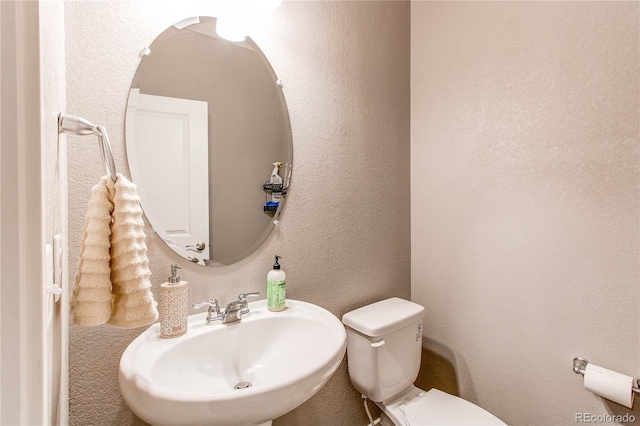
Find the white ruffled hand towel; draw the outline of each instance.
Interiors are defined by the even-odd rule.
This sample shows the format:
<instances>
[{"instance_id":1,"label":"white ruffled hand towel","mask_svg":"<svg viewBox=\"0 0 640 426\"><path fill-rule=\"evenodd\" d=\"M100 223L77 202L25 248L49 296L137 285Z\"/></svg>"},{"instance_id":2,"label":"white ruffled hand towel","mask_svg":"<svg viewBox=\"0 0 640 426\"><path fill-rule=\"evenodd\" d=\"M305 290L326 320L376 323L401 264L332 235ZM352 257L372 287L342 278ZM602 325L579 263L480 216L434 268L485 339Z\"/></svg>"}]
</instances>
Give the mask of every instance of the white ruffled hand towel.
<instances>
[{"instance_id":1,"label":"white ruffled hand towel","mask_svg":"<svg viewBox=\"0 0 640 426\"><path fill-rule=\"evenodd\" d=\"M157 304L150 290L151 286L143 219L135 184L129 181L122 174L118 174L114 183L110 175L103 176L99 183L93 187L86 214L78 269L70 301L72 321L78 325L91 326L107 323L124 328L133 328L151 324L158 319Z\"/></svg>"}]
</instances>

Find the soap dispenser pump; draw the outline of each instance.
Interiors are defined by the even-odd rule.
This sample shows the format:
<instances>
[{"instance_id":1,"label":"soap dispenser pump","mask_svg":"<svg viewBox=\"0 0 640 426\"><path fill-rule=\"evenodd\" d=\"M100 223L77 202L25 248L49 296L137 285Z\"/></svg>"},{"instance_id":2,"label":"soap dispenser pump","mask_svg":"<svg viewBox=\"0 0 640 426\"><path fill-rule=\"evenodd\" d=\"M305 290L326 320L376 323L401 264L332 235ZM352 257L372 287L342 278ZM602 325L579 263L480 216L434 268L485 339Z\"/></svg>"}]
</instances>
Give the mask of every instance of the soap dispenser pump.
<instances>
[{"instance_id":1,"label":"soap dispenser pump","mask_svg":"<svg viewBox=\"0 0 640 426\"><path fill-rule=\"evenodd\" d=\"M180 276L177 275L177 270L182 268L175 264L171 264L171 275L168 279L168 282L162 284L160 290L160 321L161 337L166 338L174 338L184 335L187 331L188 309L188 289L186 281L181 281Z\"/></svg>"}]
</instances>

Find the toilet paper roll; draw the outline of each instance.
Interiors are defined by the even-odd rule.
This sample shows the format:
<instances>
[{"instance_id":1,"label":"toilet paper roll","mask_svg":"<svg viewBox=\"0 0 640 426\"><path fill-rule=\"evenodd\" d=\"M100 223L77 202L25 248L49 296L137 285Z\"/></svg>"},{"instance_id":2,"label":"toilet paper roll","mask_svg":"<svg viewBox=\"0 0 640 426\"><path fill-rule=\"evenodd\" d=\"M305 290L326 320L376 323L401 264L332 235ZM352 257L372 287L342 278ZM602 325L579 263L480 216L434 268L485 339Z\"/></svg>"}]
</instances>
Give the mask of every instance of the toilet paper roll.
<instances>
[{"instance_id":1,"label":"toilet paper roll","mask_svg":"<svg viewBox=\"0 0 640 426\"><path fill-rule=\"evenodd\" d=\"M609 370L590 363L585 367L584 382L584 387L595 394L632 409L634 397L632 391L633 383L633 378L614 371Z\"/></svg>"}]
</instances>

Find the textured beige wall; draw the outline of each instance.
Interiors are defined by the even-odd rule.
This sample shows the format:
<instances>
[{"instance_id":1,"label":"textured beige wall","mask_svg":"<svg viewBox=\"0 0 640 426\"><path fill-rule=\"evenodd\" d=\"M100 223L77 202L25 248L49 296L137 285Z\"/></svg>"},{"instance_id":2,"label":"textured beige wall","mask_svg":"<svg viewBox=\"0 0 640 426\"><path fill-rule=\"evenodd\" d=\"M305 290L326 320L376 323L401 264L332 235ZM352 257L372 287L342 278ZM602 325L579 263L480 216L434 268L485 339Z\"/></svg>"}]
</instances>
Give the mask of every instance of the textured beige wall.
<instances>
[{"instance_id":1,"label":"textured beige wall","mask_svg":"<svg viewBox=\"0 0 640 426\"><path fill-rule=\"evenodd\" d=\"M282 80L291 117L294 145L295 175L280 226L256 252L237 264L220 268L206 268L184 262L149 232L148 242L155 293L168 274L170 262L182 265L181 276L190 283L190 303L214 296L223 301L234 299L240 291L263 291L274 253L281 255L283 268L288 274L288 297L317 303L339 316L354 308L391 296L410 297L409 155L409 4L405 2L286 2L278 10L266 16L252 34ZM124 170L123 122L128 89L139 61L138 51L166 27L195 13L206 15L188 2L65 2L68 111L107 126L111 137L118 170ZM70 327L70 424L75 425L138 424L119 394L117 379L118 361L123 350L143 329L123 330L108 325L89 328ZM366 423L360 397L351 386L344 363L327 385L302 407L276 421L275 425L357 425ZM75 274L84 213L91 188L103 173L96 142L89 138L69 137L69 218L71 275Z\"/></svg>"},{"instance_id":2,"label":"textured beige wall","mask_svg":"<svg viewBox=\"0 0 640 426\"><path fill-rule=\"evenodd\" d=\"M584 389L581 378L572 373L572 358L580 355L594 363L637 377L640 372L639 267L639 2L413 2L411 10L411 167L412 299L426 306L425 333L427 347L435 354L432 368L440 363L449 369L450 388L514 425L573 425L576 413L621 414L631 411L604 401ZM639 407L632 412L640 419Z\"/></svg>"}]
</instances>

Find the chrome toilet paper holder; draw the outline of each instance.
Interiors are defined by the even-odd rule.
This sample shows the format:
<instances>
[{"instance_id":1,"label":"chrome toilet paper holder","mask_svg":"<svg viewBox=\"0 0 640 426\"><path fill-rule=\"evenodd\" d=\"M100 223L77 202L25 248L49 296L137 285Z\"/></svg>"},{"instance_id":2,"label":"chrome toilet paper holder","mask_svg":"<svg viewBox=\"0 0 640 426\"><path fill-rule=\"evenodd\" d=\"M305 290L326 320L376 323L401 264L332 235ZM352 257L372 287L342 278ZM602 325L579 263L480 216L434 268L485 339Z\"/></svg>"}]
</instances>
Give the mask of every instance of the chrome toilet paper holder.
<instances>
[{"instance_id":1,"label":"chrome toilet paper holder","mask_svg":"<svg viewBox=\"0 0 640 426\"><path fill-rule=\"evenodd\" d=\"M573 369L574 373L584 376L587 365L589 363L586 359L579 357L573 358ZM632 386L632 391L634 395L640 395L640 378L636 379L636 386Z\"/></svg>"}]
</instances>

